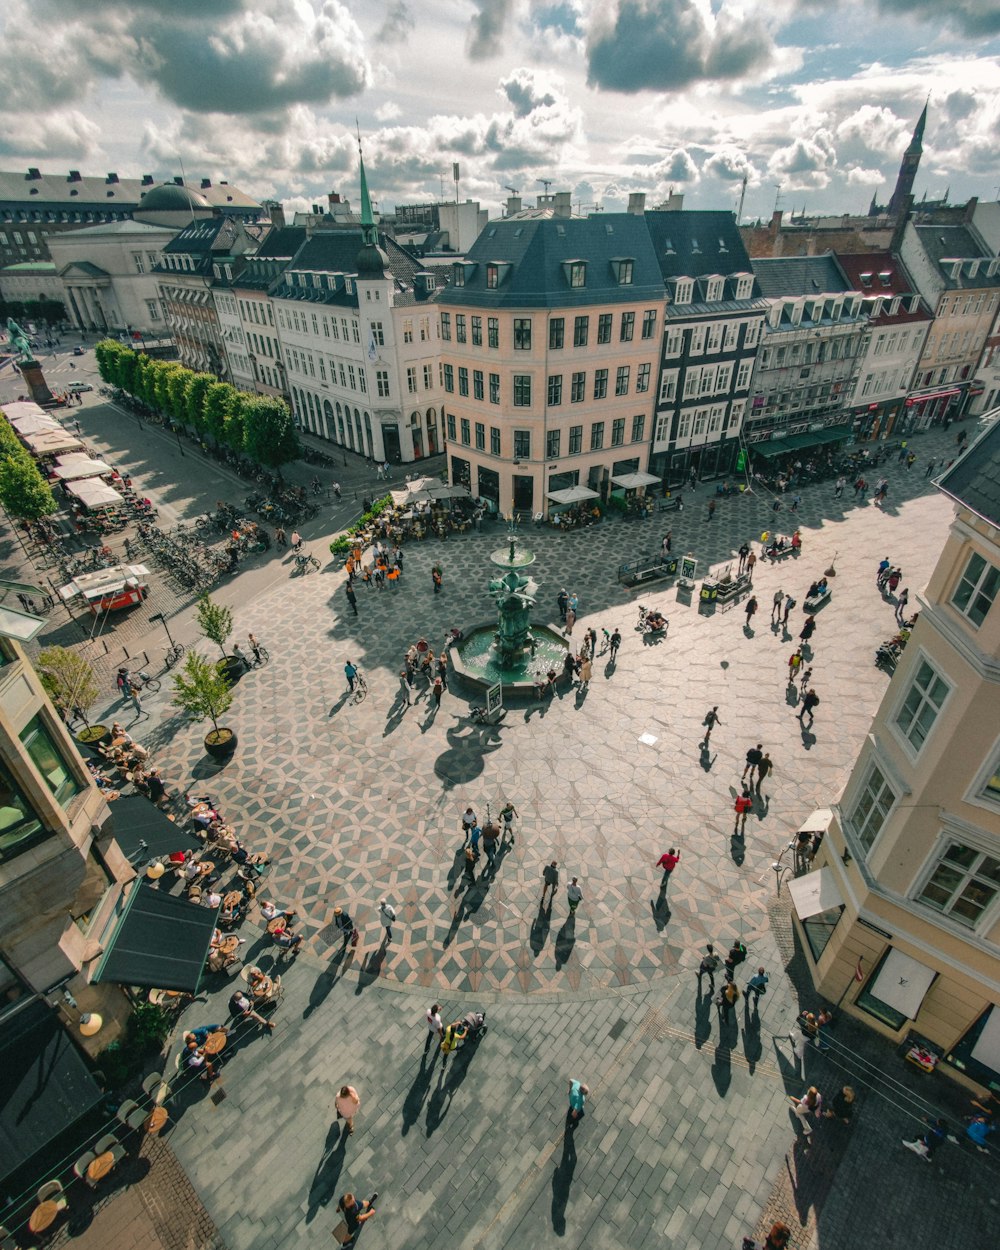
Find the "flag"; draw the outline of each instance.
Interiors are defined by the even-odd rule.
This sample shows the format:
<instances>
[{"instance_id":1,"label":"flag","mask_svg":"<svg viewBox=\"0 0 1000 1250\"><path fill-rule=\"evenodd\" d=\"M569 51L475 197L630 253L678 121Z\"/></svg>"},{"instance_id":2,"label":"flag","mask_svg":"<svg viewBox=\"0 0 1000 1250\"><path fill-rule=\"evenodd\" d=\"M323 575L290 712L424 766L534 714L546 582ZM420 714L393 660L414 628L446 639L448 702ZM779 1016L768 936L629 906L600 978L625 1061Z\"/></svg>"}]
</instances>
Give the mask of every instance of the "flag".
<instances>
[{"instance_id":1,"label":"flag","mask_svg":"<svg viewBox=\"0 0 1000 1250\"><path fill-rule=\"evenodd\" d=\"M862 966L862 961L863 957L859 957L854 974L855 981L859 982L863 982L864 978L864 974Z\"/></svg>"},{"instance_id":2,"label":"flag","mask_svg":"<svg viewBox=\"0 0 1000 1250\"><path fill-rule=\"evenodd\" d=\"M368 351L368 357L370 361L374 362L377 356L377 348L373 332L370 328Z\"/></svg>"}]
</instances>

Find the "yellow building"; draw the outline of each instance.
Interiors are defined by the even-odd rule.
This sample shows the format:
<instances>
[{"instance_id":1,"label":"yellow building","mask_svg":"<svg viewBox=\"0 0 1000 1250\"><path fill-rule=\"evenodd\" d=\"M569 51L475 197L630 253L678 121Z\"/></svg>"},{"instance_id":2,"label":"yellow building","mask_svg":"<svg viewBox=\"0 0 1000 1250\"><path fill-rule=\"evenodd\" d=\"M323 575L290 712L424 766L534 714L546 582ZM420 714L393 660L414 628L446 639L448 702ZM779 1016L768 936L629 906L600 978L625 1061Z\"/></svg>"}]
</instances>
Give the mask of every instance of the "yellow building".
<instances>
[{"instance_id":1,"label":"yellow building","mask_svg":"<svg viewBox=\"0 0 1000 1250\"><path fill-rule=\"evenodd\" d=\"M817 988L832 1002L844 995L844 1008L894 1040L926 1046L943 1069L967 1081L1000 1090L1000 606L1000 422L982 435L939 483L957 507L947 543L919 605L919 617L840 800L832 808L827 832L812 871L790 883L799 929Z\"/></svg>"}]
</instances>

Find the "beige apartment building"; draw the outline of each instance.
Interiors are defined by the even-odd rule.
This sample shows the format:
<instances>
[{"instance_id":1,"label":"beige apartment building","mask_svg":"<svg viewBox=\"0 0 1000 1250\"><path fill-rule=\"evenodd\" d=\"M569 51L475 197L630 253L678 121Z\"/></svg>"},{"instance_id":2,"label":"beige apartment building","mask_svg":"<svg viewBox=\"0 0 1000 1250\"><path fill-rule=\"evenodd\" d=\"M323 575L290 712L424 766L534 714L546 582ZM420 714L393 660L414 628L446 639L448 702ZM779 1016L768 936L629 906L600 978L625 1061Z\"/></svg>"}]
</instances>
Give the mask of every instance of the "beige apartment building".
<instances>
[{"instance_id":1,"label":"beige apartment building","mask_svg":"<svg viewBox=\"0 0 1000 1250\"><path fill-rule=\"evenodd\" d=\"M940 487L957 505L948 540L919 605L920 614L840 801L827 814L829 826L813 870L790 883L799 928L817 987L826 996L894 1040L925 1047L939 1067L965 1081L1000 1090L1000 606L1000 424L993 425L941 480Z\"/></svg>"},{"instance_id":2,"label":"beige apartment building","mask_svg":"<svg viewBox=\"0 0 1000 1250\"><path fill-rule=\"evenodd\" d=\"M453 269L451 284L436 296L449 477L495 505L501 512L546 513L551 492L574 486L587 486L606 498L612 477L646 469L663 331L665 287L642 212L575 218L563 215L492 222Z\"/></svg>"}]
</instances>

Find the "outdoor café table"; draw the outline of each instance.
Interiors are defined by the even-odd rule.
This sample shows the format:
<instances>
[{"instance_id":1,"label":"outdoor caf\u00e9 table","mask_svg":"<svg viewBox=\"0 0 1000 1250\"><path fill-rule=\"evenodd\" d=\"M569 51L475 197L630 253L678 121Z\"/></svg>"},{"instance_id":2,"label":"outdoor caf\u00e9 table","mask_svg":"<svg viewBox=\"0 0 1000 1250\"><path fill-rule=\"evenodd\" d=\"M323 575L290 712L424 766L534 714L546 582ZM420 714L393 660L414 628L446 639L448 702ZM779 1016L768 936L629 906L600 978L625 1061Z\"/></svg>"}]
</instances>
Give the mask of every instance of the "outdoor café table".
<instances>
[{"instance_id":1,"label":"outdoor caf\u00e9 table","mask_svg":"<svg viewBox=\"0 0 1000 1250\"><path fill-rule=\"evenodd\" d=\"M242 891L231 891L225 897L223 901L223 906L224 910L234 910L238 908L242 902L243 896Z\"/></svg>"},{"instance_id":2,"label":"outdoor caf\u00e9 table","mask_svg":"<svg viewBox=\"0 0 1000 1250\"><path fill-rule=\"evenodd\" d=\"M235 954L240 944L240 938L236 935L229 935L220 941L216 949L225 956L229 956Z\"/></svg>"},{"instance_id":3,"label":"outdoor caf\u00e9 table","mask_svg":"<svg viewBox=\"0 0 1000 1250\"><path fill-rule=\"evenodd\" d=\"M266 999L273 993L273 983L270 977L264 976L262 979L254 983L252 987L252 991L255 998L260 999Z\"/></svg>"},{"instance_id":4,"label":"outdoor caf\u00e9 table","mask_svg":"<svg viewBox=\"0 0 1000 1250\"><path fill-rule=\"evenodd\" d=\"M198 863L198 872L202 875L207 875L213 872L216 866L214 861L206 860Z\"/></svg>"},{"instance_id":5,"label":"outdoor caf\u00e9 table","mask_svg":"<svg viewBox=\"0 0 1000 1250\"><path fill-rule=\"evenodd\" d=\"M94 1159L87 1168L87 1176L91 1181L98 1182L108 1175L114 1166L115 1160L113 1152L106 1151Z\"/></svg>"},{"instance_id":6,"label":"outdoor caf\u00e9 table","mask_svg":"<svg viewBox=\"0 0 1000 1250\"><path fill-rule=\"evenodd\" d=\"M34 1210L29 1218L28 1225L30 1231L37 1234L45 1231L55 1222L60 1208L56 1202L51 1200L47 1200L40 1203Z\"/></svg>"},{"instance_id":7,"label":"outdoor caf\u00e9 table","mask_svg":"<svg viewBox=\"0 0 1000 1250\"><path fill-rule=\"evenodd\" d=\"M159 1106L152 1111L146 1122L146 1130L148 1134L156 1136L168 1121L168 1113L165 1107Z\"/></svg>"},{"instance_id":8,"label":"outdoor caf\u00e9 table","mask_svg":"<svg viewBox=\"0 0 1000 1250\"><path fill-rule=\"evenodd\" d=\"M212 1057L216 1056L224 1049L227 1039L226 1033L222 1031L216 1031L209 1035L204 1044L204 1049L206 1054Z\"/></svg>"}]
</instances>

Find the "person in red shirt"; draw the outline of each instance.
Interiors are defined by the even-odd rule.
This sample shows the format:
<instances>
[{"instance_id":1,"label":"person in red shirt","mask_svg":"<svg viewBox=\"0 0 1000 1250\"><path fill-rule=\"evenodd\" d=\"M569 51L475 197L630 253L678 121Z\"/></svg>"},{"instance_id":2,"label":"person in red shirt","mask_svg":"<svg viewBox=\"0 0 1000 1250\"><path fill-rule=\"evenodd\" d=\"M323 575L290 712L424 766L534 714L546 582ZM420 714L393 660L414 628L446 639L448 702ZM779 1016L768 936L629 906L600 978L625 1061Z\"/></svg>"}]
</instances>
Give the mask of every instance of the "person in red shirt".
<instances>
[{"instance_id":1,"label":"person in red shirt","mask_svg":"<svg viewBox=\"0 0 1000 1250\"><path fill-rule=\"evenodd\" d=\"M680 857L680 853L672 847L658 859L655 866L661 867L663 871L663 876L661 884L661 889L665 889L672 873L679 861Z\"/></svg>"},{"instance_id":2,"label":"person in red shirt","mask_svg":"<svg viewBox=\"0 0 1000 1250\"><path fill-rule=\"evenodd\" d=\"M742 793L736 800L734 806L735 814L734 835L743 838L747 816L753 805L753 801L748 790L745 786Z\"/></svg>"}]
</instances>

